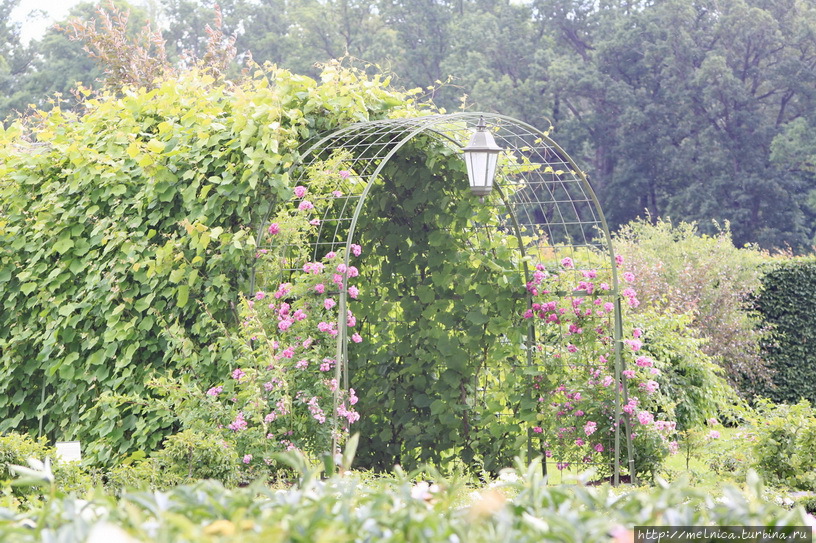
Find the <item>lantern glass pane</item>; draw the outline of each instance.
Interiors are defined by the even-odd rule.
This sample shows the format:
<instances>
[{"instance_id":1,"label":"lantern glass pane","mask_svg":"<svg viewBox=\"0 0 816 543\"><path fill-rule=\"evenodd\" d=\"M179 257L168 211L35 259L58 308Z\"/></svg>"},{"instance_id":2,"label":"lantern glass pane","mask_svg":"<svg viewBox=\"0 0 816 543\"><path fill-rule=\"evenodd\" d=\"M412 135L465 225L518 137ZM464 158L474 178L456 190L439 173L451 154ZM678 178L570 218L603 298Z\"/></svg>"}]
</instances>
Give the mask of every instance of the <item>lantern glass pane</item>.
<instances>
[{"instance_id":1,"label":"lantern glass pane","mask_svg":"<svg viewBox=\"0 0 816 543\"><path fill-rule=\"evenodd\" d=\"M472 187L484 187L486 184L486 176L488 164L488 153L478 152L470 152L466 154L466 161L468 172L469 181Z\"/></svg>"},{"instance_id":2,"label":"lantern glass pane","mask_svg":"<svg viewBox=\"0 0 816 543\"><path fill-rule=\"evenodd\" d=\"M492 185L495 175L497 165L498 153L490 153L486 155L485 178L484 185Z\"/></svg>"}]
</instances>

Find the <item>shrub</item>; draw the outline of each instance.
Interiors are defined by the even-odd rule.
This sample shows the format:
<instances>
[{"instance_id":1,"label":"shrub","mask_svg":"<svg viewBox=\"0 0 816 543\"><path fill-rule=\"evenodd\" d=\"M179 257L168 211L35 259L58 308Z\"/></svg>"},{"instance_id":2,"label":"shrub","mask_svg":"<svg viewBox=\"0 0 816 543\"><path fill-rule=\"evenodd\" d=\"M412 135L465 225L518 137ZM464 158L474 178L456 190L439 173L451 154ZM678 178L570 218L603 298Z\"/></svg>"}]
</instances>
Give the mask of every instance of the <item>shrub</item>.
<instances>
[{"instance_id":1,"label":"shrub","mask_svg":"<svg viewBox=\"0 0 816 543\"><path fill-rule=\"evenodd\" d=\"M145 458L143 454L136 453L124 459L105 473L105 489L118 496L128 490L169 490L183 483L183 478L176 473L163 473L157 460L149 457Z\"/></svg>"},{"instance_id":2,"label":"shrub","mask_svg":"<svg viewBox=\"0 0 816 543\"><path fill-rule=\"evenodd\" d=\"M803 496L796 499L796 503L800 506L806 511L812 515L816 513L816 496L811 495L809 496Z\"/></svg>"},{"instance_id":3,"label":"shrub","mask_svg":"<svg viewBox=\"0 0 816 543\"><path fill-rule=\"evenodd\" d=\"M733 391L724 378L724 372L704 350L706 340L695 336L692 329L693 314L674 314L670 308L647 308L627 317L631 327L642 329L642 354L653 358L660 375L658 379L661 386L653 398L659 411L677 422L678 430L686 430L705 425L708 419L719 416L721 412L729 410L731 404L737 400Z\"/></svg>"},{"instance_id":4,"label":"shrub","mask_svg":"<svg viewBox=\"0 0 816 543\"><path fill-rule=\"evenodd\" d=\"M106 487L119 495L126 490L166 490L182 484L204 479L214 479L225 485L235 485L239 480L239 462L234 447L218 438L217 434L201 434L189 429L166 437L162 444L162 448L147 456L141 452L134 453L106 472Z\"/></svg>"},{"instance_id":5,"label":"shrub","mask_svg":"<svg viewBox=\"0 0 816 543\"><path fill-rule=\"evenodd\" d=\"M0 480L7 481L13 478L12 474L8 468L8 464L24 465L28 458L37 458L42 460L48 457L54 458L56 454L55 448L48 446L46 438L42 437L35 439L28 435L15 432L0 435Z\"/></svg>"},{"instance_id":6,"label":"shrub","mask_svg":"<svg viewBox=\"0 0 816 543\"><path fill-rule=\"evenodd\" d=\"M12 488L11 483L14 476L8 468L8 464L26 465L28 458L34 458L43 459L55 456L55 449L48 446L45 438L34 439L26 434L13 432L0 436L0 482L3 496L2 503L6 506L37 499L42 496L38 488Z\"/></svg>"},{"instance_id":7,"label":"shrub","mask_svg":"<svg viewBox=\"0 0 816 543\"><path fill-rule=\"evenodd\" d=\"M353 389L343 390L336 361L339 311L338 295L347 288L350 298L344 313L351 341L361 341L353 311L359 272L354 262L364 249L354 244L347 260L343 250L334 251L293 271L286 254L309 250L302 240L313 235L319 224L301 202L323 195L314 182L294 188L298 201L280 208L261 240L264 245L275 244L275 250L257 249L255 274L261 281L272 280L271 289L257 291L247 299L236 299L236 313L241 317L237 331L222 325L221 336L212 348L232 353L232 363L224 365L215 377L186 374L152 379L147 385L155 400L146 405L137 395L108 396L97 404L115 407L143 403L144 413L160 420L171 417L183 431L167 438L160 449L133 466L147 476L145 485L154 486L151 470L157 469L178 479L215 478L228 485L267 476L281 468L274 455L287 450L299 450L315 463L345 440L349 426L359 418L354 406L358 399ZM127 484L132 474L127 469L115 475ZM179 344L184 342L183 330L175 330ZM203 226L199 231L204 236L211 231Z\"/></svg>"},{"instance_id":8,"label":"shrub","mask_svg":"<svg viewBox=\"0 0 816 543\"><path fill-rule=\"evenodd\" d=\"M796 499L796 504L806 511L812 515L816 513L816 496L803 496Z\"/></svg>"},{"instance_id":9,"label":"shrub","mask_svg":"<svg viewBox=\"0 0 816 543\"><path fill-rule=\"evenodd\" d=\"M234 484L238 477L238 455L233 447L213 433L205 434L199 433L192 430L185 430L179 433L168 436L163 443L162 448L153 454L161 473L185 482L198 479L215 479L226 485Z\"/></svg>"},{"instance_id":10,"label":"shrub","mask_svg":"<svg viewBox=\"0 0 816 543\"><path fill-rule=\"evenodd\" d=\"M44 495L42 489L36 487L12 486L11 482L16 476L9 471L9 465L17 465L26 466L29 459L33 458L41 460L50 459L53 464L53 471L57 479L57 485L61 492L69 493L82 494L91 489L97 481L76 462L61 462L57 460L56 449L48 445L45 437L34 438L27 434L12 432L0 436L0 490L3 496L0 500L3 506L26 504L30 506L42 499Z\"/></svg>"},{"instance_id":11,"label":"shrub","mask_svg":"<svg viewBox=\"0 0 816 543\"><path fill-rule=\"evenodd\" d=\"M754 384L769 381L768 371L759 353L759 341L763 333L745 303L747 295L759 286L760 265L768 260L768 256L750 245L740 249L734 246L727 225L716 236L698 235L695 223L672 224L669 220L658 219L654 224L643 218L622 227L614 236L614 246L636 278L634 284L641 302L640 311L656 308L665 309L672 313L693 315L688 327L705 340L700 349L725 368L727 380L746 395L751 395Z\"/></svg>"},{"instance_id":12,"label":"shrub","mask_svg":"<svg viewBox=\"0 0 816 543\"><path fill-rule=\"evenodd\" d=\"M757 471L769 481L805 490L816 490L816 413L807 401L803 400L794 405L775 405L764 399L758 403L756 419L752 421L755 434L754 453Z\"/></svg>"},{"instance_id":13,"label":"shrub","mask_svg":"<svg viewBox=\"0 0 816 543\"><path fill-rule=\"evenodd\" d=\"M762 342L762 354L773 372L772 386L764 386L761 392L776 401L789 403L797 402L801 397L816 403L816 259L803 259L776 263L767 267L761 281L761 285L751 302L763 325L770 327L770 333Z\"/></svg>"},{"instance_id":14,"label":"shrub","mask_svg":"<svg viewBox=\"0 0 816 543\"><path fill-rule=\"evenodd\" d=\"M242 302L242 325L236 333L225 332L220 344L230 345L236 354L236 366L226 366L216 380L209 381L184 378L154 380L151 386L162 399L155 405L158 410L173 410L185 431L168 439L154 458L175 458L186 473L187 455L169 452L175 440L193 444L196 436L208 436L213 445L195 454L208 454L210 449L223 451L215 463L227 465L227 456L234 458L235 470L240 463L241 481L252 480L280 467L274 456L282 451L299 450L315 463L345 440L350 425L360 418L354 407L358 400L354 389L343 390L336 364L337 311L335 298L341 286L333 282L333 277L347 286L359 272L351 265L348 272L338 272L338 267L346 267L339 252L306 266L311 271L292 274L292 282L280 283L273 292L257 291L252 299ZM354 331L355 318L351 309L347 309L349 335L362 342L362 337ZM223 476L214 473L206 476L228 482Z\"/></svg>"}]
</instances>

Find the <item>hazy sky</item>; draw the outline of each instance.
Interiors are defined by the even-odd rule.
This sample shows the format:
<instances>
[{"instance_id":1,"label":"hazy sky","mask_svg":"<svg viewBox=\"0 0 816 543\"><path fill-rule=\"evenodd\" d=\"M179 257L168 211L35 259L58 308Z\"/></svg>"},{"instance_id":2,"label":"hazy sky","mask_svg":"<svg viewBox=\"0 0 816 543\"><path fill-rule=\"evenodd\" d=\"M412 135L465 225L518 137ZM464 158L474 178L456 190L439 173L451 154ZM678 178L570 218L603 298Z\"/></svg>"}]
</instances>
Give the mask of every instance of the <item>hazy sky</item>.
<instances>
[{"instance_id":1,"label":"hazy sky","mask_svg":"<svg viewBox=\"0 0 816 543\"><path fill-rule=\"evenodd\" d=\"M71 7L79 3L81 0L21 0L20 4L12 13L12 20L18 21L23 24L22 31L22 37L24 41L40 37L50 25L66 17ZM41 10L47 13L47 17L41 14L31 15L31 13L38 10Z\"/></svg>"}]
</instances>

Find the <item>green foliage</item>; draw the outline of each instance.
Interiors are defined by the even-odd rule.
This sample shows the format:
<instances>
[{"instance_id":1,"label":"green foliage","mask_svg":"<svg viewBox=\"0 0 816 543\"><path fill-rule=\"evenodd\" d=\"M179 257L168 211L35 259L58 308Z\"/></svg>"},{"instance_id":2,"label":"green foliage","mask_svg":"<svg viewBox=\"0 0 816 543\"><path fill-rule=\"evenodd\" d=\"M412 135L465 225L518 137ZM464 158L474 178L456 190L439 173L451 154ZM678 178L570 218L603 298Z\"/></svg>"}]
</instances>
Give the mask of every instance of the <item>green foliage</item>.
<instances>
[{"instance_id":1,"label":"green foliage","mask_svg":"<svg viewBox=\"0 0 816 543\"><path fill-rule=\"evenodd\" d=\"M794 405L774 405L767 401L760 402L757 409L757 416L753 423L755 435L754 454L757 471L771 483L780 483L799 489L816 490L816 412L805 399Z\"/></svg>"},{"instance_id":2,"label":"green foliage","mask_svg":"<svg viewBox=\"0 0 816 543\"><path fill-rule=\"evenodd\" d=\"M466 196L464 164L455 153L424 135L413 139L383 169L383 182L372 188L358 223L358 239L363 251L361 266L364 275L359 300L352 304L366 341L349 347L351 381L362 396L360 403L362 441L359 454L362 465L389 470L395 462L410 469L427 462L445 464L458 456L468 466L475 461L494 471L504 466L518 450L514 441L520 427L507 415L513 411L500 384L520 355L526 328L518 323L526 306L516 238L496 227L500 220L489 206L478 205L477 200Z\"/></svg>"},{"instance_id":3,"label":"green foliage","mask_svg":"<svg viewBox=\"0 0 816 543\"><path fill-rule=\"evenodd\" d=\"M28 435L15 432L0 435L0 480L7 482L12 478L11 474L8 469L8 464L24 464L28 458L38 458L43 459L47 457L54 457L55 453L55 449L47 445L47 440L43 437L35 439Z\"/></svg>"},{"instance_id":4,"label":"green foliage","mask_svg":"<svg viewBox=\"0 0 816 543\"><path fill-rule=\"evenodd\" d=\"M789 123L800 117L810 118L811 105L801 109L770 97L768 91L806 98L799 81L812 77L812 67L805 65L797 51L808 41L814 25L803 2L770 5L759 0L739 0L725 4L701 3L692 5L683 0L672 0L629 12L619 9L607 15L603 9L587 15L595 25L586 27L591 37L582 42L594 47L589 78L593 84L575 90L597 104L596 117L575 119L588 130L603 131L596 148L597 181L604 186L601 199L613 224L623 224L648 210L653 215L699 222L703 231L714 235L717 229L709 220L730 221L738 245L751 241L765 248L791 246L800 251L808 250L812 233L813 216L798 195L807 190L810 177L794 170L791 164L773 164L768 160L774 138ZM760 50L753 49L758 40L764 43ZM629 199L621 194L639 195ZM571 84L566 93L579 85ZM616 126L609 131L604 124Z\"/></svg>"},{"instance_id":5,"label":"green foliage","mask_svg":"<svg viewBox=\"0 0 816 543\"><path fill-rule=\"evenodd\" d=\"M160 468L160 472L171 477L175 476L181 480L200 479L215 479L226 485L233 483L237 477L238 456L233 448L213 434L203 434L188 430L167 437L164 442L162 448L154 454Z\"/></svg>"},{"instance_id":6,"label":"green foliage","mask_svg":"<svg viewBox=\"0 0 816 543\"><path fill-rule=\"evenodd\" d=\"M682 222L675 225L671 221L658 219L654 224L646 220L633 221L615 233L615 252L623 257L627 269L634 273L634 284L641 304L637 311L656 315L660 312L688 315L684 323L700 340L696 347L725 369L728 381L745 395L750 395L759 384L769 380L768 372L760 356L759 343L764 334L756 318L746 306L745 298L760 285L761 265L768 261L768 256L751 246L735 248L727 226L714 236L699 233L696 224Z\"/></svg>"},{"instance_id":7,"label":"green foliage","mask_svg":"<svg viewBox=\"0 0 816 543\"><path fill-rule=\"evenodd\" d=\"M796 504L812 515L816 513L816 496L811 495L801 497L796 499Z\"/></svg>"},{"instance_id":8,"label":"green foliage","mask_svg":"<svg viewBox=\"0 0 816 543\"><path fill-rule=\"evenodd\" d=\"M689 333L693 317L688 314L675 314L668 311L662 312L652 308L630 316L630 324L643 330L643 354L651 356L655 362L655 366L660 372L659 381L661 385L654 399L658 406L657 410L676 422L679 430L686 430L705 425L706 421L729 409L736 396L723 377L723 370L703 351L704 341Z\"/></svg>"},{"instance_id":9,"label":"green foliage","mask_svg":"<svg viewBox=\"0 0 816 543\"><path fill-rule=\"evenodd\" d=\"M41 39L24 44L9 42L13 47L13 59L8 77L0 77L3 95L0 99L0 120L11 122L12 118L29 113L29 107L49 109L57 103L64 109L76 109L80 101L81 93L76 92L77 87L94 88L103 75L103 69L97 66L80 43L72 41L56 24L47 29ZM131 37L148 22L148 14L144 8L131 5L124 0L112 0L103 4L130 12L128 33ZM69 8L68 17L85 21L99 16L91 2L81 2Z\"/></svg>"},{"instance_id":10,"label":"green foliage","mask_svg":"<svg viewBox=\"0 0 816 543\"><path fill-rule=\"evenodd\" d=\"M632 438L634 467L638 477L651 480L669 451L676 426L672 413L665 409L659 393L663 376L657 362L643 353L642 330L628 327L623 331L619 369L614 341L616 297L612 292L611 272L607 269L575 269L572 258L565 258L559 263L539 263L527 288L533 295L533 302L525 317L533 320L540 362L537 368L524 367L516 381L529 392L522 398L517 417L533 424L532 431L540 436L540 449L555 462L555 467L560 470L576 465L593 465L601 476L611 476L614 468L617 426L622 425L620 436L620 458L625 459L627 452L627 432ZM627 307L636 304L635 292L628 287L620 293L627 298ZM619 401L624 415L618 418ZM526 418L533 413L536 419Z\"/></svg>"},{"instance_id":11,"label":"green foliage","mask_svg":"<svg viewBox=\"0 0 816 543\"><path fill-rule=\"evenodd\" d=\"M57 485L61 492L68 493L82 494L90 489L94 483L94 478L74 462L56 462L56 450L47 444L44 437L35 439L28 435L15 432L0 435L0 504L6 507L27 507L35 505L44 497L43 489L37 486L12 486L15 475L11 470L10 465L25 466L30 458L54 461L53 472L57 479Z\"/></svg>"},{"instance_id":12,"label":"green foliage","mask_svg":"<svg viewBox=\"0 0 816 543\"><path fill-rule=\"evenodd\" d=\"M738 481L744 479L753 462L751 444L752 434L741 429L732 429L724 427L716 418L712 418L704 425L682 431L679 437L679 462L675 461L673 466L667 469L667 474L672 475L672 467L681 473L690 474L695 484L709 484L714 480L715 484L724 481Z\"/></svg>"},{"instance_id":13,"label":"green foliage","mask_svg":"<svg viewBox=\"0 0 816 543\"><path fill-rule=\"evenodd\" d=\"M29 458L37 458L44 459L48 457L54 458L55 450L48 446L44 437L36 440L27 435L14 432L0 436L0 490L2 494L0 501L4 507L17 506L23 503L35 502L42 497L41 490L36 487L12 487L11 483L16 475L9 470L9 465L25 465Z\"/></svg>"},{"instance_id":14,"label":"green foliage","mask_svg":"<svg viewBox=\"0 0 816 543\"><path fill-rule=\"evenodd\" d=\"M220 380L220 367L232 367L236 351L217 347L222 328L238 324L233 304L247 287L247 274L254 256L254 241L248 229L268 207L291 197L286 171L295 159L294 151L304 139L342 123L379 116L403 103L401 96L385 90L382 80L332 65L323 72L321 83L280 70L261 70L242 83L225 85L192 70L151 90L127 90L120 95L105 94L86 102L82 116L55 108L0 132L0 286L5 294L0 309L0 429L37 430L40 426L51 439L79 438L87 444L87 454L103 463L130 451L155 449L173 424L173 413L153 414L146 384L152 376L193 374L204 382Z\"/></svg>"},{"instance_id":15,"label":"green foliage","mask_svg":"<svg viewBox=\"0 0 816 543\"><path fill-rule=\"evenodd\" d=\"M803 398L816 403L816 262L812 259L781 261L767 267L760 286L752 300L752 305L764 325L770 328L769 336L762 343L762 354L772 372L772 386L761 389L764 394L778 402L793 403Z\"/></svg>"},{"instance_id":16,"label":"green foliage","mask_svg":"<svg viewBox=\"0 0 816 543\"><path fill-rule=\"evenodd\" d=\"M239 459L234 447L219 438L217 434L212 433L204 434L189 429L166 437L162 444L162 448L147 456L142 452L135 453L106 472L106 488L119 494L126 490L138 489L149 490L166 490L182 484L205 479L212 479L229 486L235 486L239 481Z\"/></svg>"},{"instance_id":17,"label":"green foliage","mask_svg":"<svg viewBox=\"0 0 816 543\"><path fill-rule=\"evenodd\" d=\"M612 227L625 224L644 213L700 223L703 232L717 234L710 219L729 220L739 246L750 241L766 248L791 246L797 252L809 251L816 236L816 193L813 189L814 80L812 6L805 0L770 2L765 0L626 2L595 3L584 0L449 0L432 2L416 0L265 0L221 0L221 51L236 49L240 59L248 56L317 77L316 64L343 57L358 58L366 70L392 72L395 85L423 89L439 107L451 110L462 108L502 112L538 127L556 126L558 141L587 169ZM8 70L0 69L0 118L13 109L24 111L30 102L42 107L55 90L67 98L75 80L92 87L99 72L66 37L50 31L40 43L20 44L18 28L3 23L0 56L7 60ZM160 20L171 63L176 67L207 56L208 29L218 28L213 1L163 0L150 5L154 29ZM128 32L142 28L147 12L132 7L133 23ZM73 12L85 20L95 16L89 3ZM235 61L226 72L236 74L242 68Z\"/></svg>"},{"instance_id":18,"label":"green foliage","mask_svg":"<svg viewBox=\"0 0 816 543\"><path fill-rule=\"evenodd\" d=\"M144 454L127 457L123 462L112 467L105 474L105 489L114 494L119 495L128 490L142 490L163 491L171 489L183 483L183 477L177 472L163 473L158 462L151 458L143 458Z\"/></svg>"},{"instance_id":19,"label":"green foliage","mask_svg":"<svg viewBox=\"0 0 816 543\"><path fill-rule=\"evenodd\" d=\"M252 357L244 337L220 342L244 317L255 324L255 317L234 308L255 252L248 228L292 195L286 171L297 158L296 149L305 139L346 122L380 116L402 103L403 97L384 91L382 81L329 67L321 84L277 70L226 86L209 76L185 74L150 91L130 89L89 100L82 116L58 108L30 119L31 133L19 124L4 132L0 171L5 215L0 223L0 284L9 294L0 313L0 342L5 380L0 389L0 428L43 426L50 436L82 437L92 457L105 462L134 450L151 451L179 427L177 404L155 401L147 382L168 384L171 375L201 398L202 386L224 382L227 369L244 367ZM533 395L518 396L534 370L519 371L526 327L519 324L526 305L515 238L498 228L498 218L459 197L464 168L454 153L419 137L389 163L365 208L359 229L373 275L360 300L359 323L372 331L370 341L352 348L352 381L365 391L363 458L368 465L384 468L397 461L411 468L429 460L443 465L455 456L494 471L506 463L526 437L513 415L534 424ZM495 86L487 83L489 71L472 76L488 97L523 93L552 100L553 115L576 131L575 142L596 138L602 143L595 154L601 190L645 182L648 206L662 206L671 190L664 179L696 177L730 158L721 148L754 149L754 138L740 139L745 121L731 118L730 130L691 132L662 106L654 110L671 122L653 132L631 128L650 126L640 89L656 81L650 60L622 56L631 40L641 42L655 59L663 41L659 21L672 15L685 24L689 10L669 1L663 11L638 10L624 21L618 12L536 2L534 7L473 1L483 26L457 27L456 50L463 55L473 35L497 35L507 20L521 25L515 44L535 36L548 47L518 73L506 64L525 64L522 46L497 45L470 59L465 69L485 65L504 74ZM450 42L446 30L474 20L454 16L455 2L438 2L429 10L413 10L410 2L386 2L376 8L361 2L305 2L298 10L299 25L270 22L303 33L295 41L323 44L327 53L376 46L360 27L381 30L385 21L409 47L402 52L410 78L440 78ZM643 324L667 335L654 346L667 368L666 394L651 400L656 412L677 414L683 427L697 424L717 405L703 391L721 390L706 357L693 361L701 346L680 333L687 306ZM722 287L722 269L699 259L679 260L717 275L717 290L733 297L685 300L715 331L707 330L708 345L735 347L725 363L755 370L744 320L738 313L716 313L723 306L732 311L740 290ZM693 70L692 83L709 78L724 86L702 94L707 108L719 112L718 91L744 90L732 75L731 59L716 50ZM736 199L758 202L748 217L745 204L730 210L754 231L774 212L752 176ZM229 1L225 9L225 28L252 25L264 7ZM639 467L652 473L667 444L653 434L638 456ZM672 143L669 169L647 168L665 160L645 140L669 137L667 126L681 133ZM149 56L116 42L101 52L111 62ZM745 25L723 25L714 29L698 28L682 38L721 37ZM299 38L321 33L323 7L344 18L316 41ZM716 148L699 168L686 156L697 147ZM732 190L728 172L717 176L713 197ZM741 21L746 3L723 10L729 23ZM252 386L261 382L263 352L252 363ZM687 208L695 193L669 200L668 207ZM617 152L644 169L624 169L611 154ZM763 29L753 25L732 38L741 43ZM753 97L738 93L743 114L757 104ZM676 94L660 95L658 105L683 103ZM769 244L790 224L761 233ZM243 408L258 399L235 388ZM124 39L124 25L110 25L112 35ZM718 245L714 263L730 261ZM611 127L621 125L632 137L621 138ZM151 68L134 82L148 86ZM570 47L562 54L554 45L567 39ZM192 7L188 2L176 2L177 14ZM314 443L326 441L325 432L313 432ZM539 26L560 37L542 39ZM776 180L756 164L745 167ZM698 294L684 283L679 295ZM55 417L53 404L70 415ZM254 442L266 427L258 423Z\"/></svg>"},{"instance_id":20,"label":"green foliage","mask_svg":"<svg viewBox=\"0 0 816 543\"><path fill-rule=\"evenodd\" d=\"M814 524L801 508L787 509L762 499L763 487L755 474L751 473L743 490L730 486L715 494L695 489L680 481L643 490L581 485L547 485L536 463L504 472L499 479L474 490L461 478L446 479L431 470L406 473L399 470L392 476L373 479L353 473L322 480L305 473L299 486L284 490L255 485L244 489L227 489L212 480L178 487L168 492L130 492L118 500L98 493L87 502L58 496L43 509L24 514L3 509L0 538L27 543L51 537L69 543L89 540L89 535L172 543L343 541L376 540L386 542L424 541L462 541L475 542L555 540L569 542L592 540L632 541L634 526L662 526L670 519L677 524L704 526L768 526L785 535L794 527ZM24 520L37 528L23 527Z\"/></svg>"},{"instance_id":21,"label":"green foliage","mask_svg":"<svg viewBox=\"0 0 816 543\"><path fill-rule=\"evenodd\" d=\"M235 366L223 368L215 380L195 379L188 375L178 379L172 377L152 380L149 386L159 398L151 408L157 415L171 411L184 431L167 439L162 450L150 456L161 464L170 459L167 469L173 471L173 458L189 477L203 478L188 472L187 461L197 456L205 457L220 450L220 456L211 459L212 477L227 483L234 478L244 482L276 474L282 468L276 457L283 451L299 451L314 465L342 443L351 424L359 418L354 406L358 399L353 388L345 391L339 382L340 372L336 360L339 310L335 308L340 286L334 280L343 264L343 253L333 253L316 262L309 262L302 272L290 274L290 279L271 292L258 291L241 305L241 326L235 331L224 329L219 341L220 349L235 352ZM259 253L256 273L281 277L283 257L277 253ZM283 237L299 223L312 230L306 213L300 213L300 221L274 222L272 238ZM210 436L205 449L189 451L189 457L171 450L195 442L196 436ZM356 267L348 266L344 280L351 282L358 272ZM352 331L355 325L353 312L346 310L346 323ZM351 340L362 340L358 333L350 331ZM230 470L221 475L222 466L231 466Z\"/></svg>"}]
</instances>

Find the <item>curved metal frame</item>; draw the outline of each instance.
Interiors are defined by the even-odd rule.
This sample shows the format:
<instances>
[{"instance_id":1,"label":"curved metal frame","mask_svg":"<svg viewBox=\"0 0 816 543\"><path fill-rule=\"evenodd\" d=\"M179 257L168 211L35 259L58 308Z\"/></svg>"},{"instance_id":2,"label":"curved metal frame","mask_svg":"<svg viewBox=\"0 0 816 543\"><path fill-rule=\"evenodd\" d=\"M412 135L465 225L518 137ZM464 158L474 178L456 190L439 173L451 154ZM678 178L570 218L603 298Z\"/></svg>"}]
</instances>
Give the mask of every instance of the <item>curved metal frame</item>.
<instances>
[{"instance_id":1,"label":"curved metal frame","mask_svg":"<svg viewBox=\"0 0 816 543\"><path fill-rule=\"evenodd\" d=\"M314 252L315 257L323 244L332 250L344 246L346 267L357 224L369 193L389 160L405 145L420 134L430 135L458 153L465 146L474 127L481 116L493 131L497 143L509 153L510 160L500 162L494 187L509 218L510 226L517 237L522 258L526 255L523 232L526 228L545 227L548 239L562 251L591 245L602 246L609 256L612 285L610 293L614 298L614 325L615 379L623 385L623 401L627 400L626 382L622 379L623 363L621 349L623 332L617 268L609 229L598 200L585 175L563 149L545 133L516 119L498 114L474 112L361 122L336 130L310 145L301 155L301 160L291 168L290 173L302 172L296 180L305 178L307 166L318 162L335 150L350 151L356 177L366 184L361 193L346 198L340 218L327 216L331 206L326 206ZM348 389L347 325L346 321L347 293L340 289L335 378ZM634 482L634 455L628 418L622 411L621 393L616 393L617 420L624 420L630 473ZM619 484L620 425L616 425L614 482ZM270 211L258 227L258 244L260 248ZM591 242L586 230L591 228L602 235L600 242ZM535 342L535 329L531 322L528 331L528 341ZM522 265L526 283L530 280L526 258ZM579 231L582 238L576 242L571 239L574 231ZM557 214L556 220L547 220L546 211ZM349 216L345 216L353 198L357 199ZM550 200L540 200L537 191L542 191ZM532 363L533 349L528 348L528 362ZM255 277L253 268L251 279L253 293ZM325 226L335 223L334 233ZM591 219L583 220L584 214L589 214ZM544 213L543 217L534 216L536 212ZM540 178L531 183L530 176ZM528 303L532 305L532 296L528 296Z\"/></svg>"}]
</instances>

